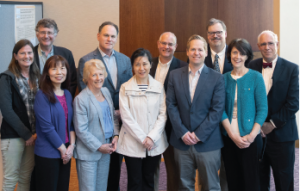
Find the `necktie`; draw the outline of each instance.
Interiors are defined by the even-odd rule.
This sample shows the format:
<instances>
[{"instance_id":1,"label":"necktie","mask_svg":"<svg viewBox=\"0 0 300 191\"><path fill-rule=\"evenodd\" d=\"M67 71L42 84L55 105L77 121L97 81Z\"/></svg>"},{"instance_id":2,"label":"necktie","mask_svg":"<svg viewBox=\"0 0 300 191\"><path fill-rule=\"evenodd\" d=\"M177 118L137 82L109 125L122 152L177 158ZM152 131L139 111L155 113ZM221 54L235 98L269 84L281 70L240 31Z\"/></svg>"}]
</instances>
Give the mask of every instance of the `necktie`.
<instances>
[{"instance_id":1,"label":"necktie","mask_svg":"<svg viewBox=\"0 0 300 191\"><path fill-rule=\"evenodd\" d=\"M270 63L263 63L263 68L269 67L272 68L272 62Z\"/></svg>"},{"instance_id":2,"label":"necktie","mask_svg":"<svg viewBox=\"0 0 300 191\"><path fill-rule=\"evenodd\" d=\"M214 70L220 73L221 73L220 70L219 64L218 61L219 56L217 54L215 55L214 66Z\"/></svg>"}]
</instances>

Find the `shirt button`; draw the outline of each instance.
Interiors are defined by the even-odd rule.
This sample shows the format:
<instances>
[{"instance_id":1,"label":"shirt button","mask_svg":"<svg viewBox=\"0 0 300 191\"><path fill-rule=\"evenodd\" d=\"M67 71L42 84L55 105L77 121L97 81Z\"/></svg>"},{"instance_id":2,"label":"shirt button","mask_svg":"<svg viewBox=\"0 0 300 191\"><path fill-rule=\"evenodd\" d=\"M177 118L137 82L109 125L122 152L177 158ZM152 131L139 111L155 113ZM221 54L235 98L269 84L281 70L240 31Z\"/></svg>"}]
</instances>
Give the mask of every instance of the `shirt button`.
<instances>
[{"instance_id":1,"label":"shirt button","mask_svg":"<svg viewBox=\"0 0 300 191\"><path fill-rule=\"evenodd\" d=\"M248 121L250 122L250 118Z\"/></svg>"}]
</instances>

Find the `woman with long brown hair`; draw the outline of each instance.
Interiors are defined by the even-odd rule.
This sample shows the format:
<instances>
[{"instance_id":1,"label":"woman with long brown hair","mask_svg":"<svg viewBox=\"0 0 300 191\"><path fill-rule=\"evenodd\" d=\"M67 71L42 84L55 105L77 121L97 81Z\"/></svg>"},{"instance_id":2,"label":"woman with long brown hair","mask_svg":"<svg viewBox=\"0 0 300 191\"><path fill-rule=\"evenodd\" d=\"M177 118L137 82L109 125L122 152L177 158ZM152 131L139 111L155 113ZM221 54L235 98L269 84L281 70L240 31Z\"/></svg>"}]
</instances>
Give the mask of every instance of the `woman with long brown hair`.
<instances>
[{"instance_id":1,"label":"woman with long brown hair","mask_svg":"<svg viewBox=\"0 0 300 191\"><path fill-rule=\"evenodd\" d=\"M3 116L3 120L1 126L1 149L2 153L4 178L2 190L13 190L18 182L18 190L29 190L31 173L34 166L34 146L36 137L35 128L35 117L33 107L36 93L38 89L38 81L40 76L38 67L34 60L33 46L29 40L24 39L17 42L14 47L12 54L12 58L7 71L6 71L0 75L0 85L1 89L0 94L0 108Z\"/></svg>"}]
</instances>

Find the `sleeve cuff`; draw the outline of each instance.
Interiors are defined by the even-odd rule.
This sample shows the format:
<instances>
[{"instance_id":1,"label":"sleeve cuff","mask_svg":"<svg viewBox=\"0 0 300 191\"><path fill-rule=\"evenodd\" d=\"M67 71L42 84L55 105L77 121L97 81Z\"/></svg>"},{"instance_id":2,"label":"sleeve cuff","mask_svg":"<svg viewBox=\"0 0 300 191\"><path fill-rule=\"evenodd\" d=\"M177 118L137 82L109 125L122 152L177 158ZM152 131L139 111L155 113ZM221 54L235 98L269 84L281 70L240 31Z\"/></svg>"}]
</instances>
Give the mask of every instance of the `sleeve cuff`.
<instances>
[{"instance_id":1,"label":"sleeve cuff","mask_svg":"<svg viewBox=\"0 0 300 191\"><path fill-rule=\"evenodd\" d=\"M275 129L276 127L272 119L270 119L270 123L274 126Z\"/></svg>"}]
</instances>

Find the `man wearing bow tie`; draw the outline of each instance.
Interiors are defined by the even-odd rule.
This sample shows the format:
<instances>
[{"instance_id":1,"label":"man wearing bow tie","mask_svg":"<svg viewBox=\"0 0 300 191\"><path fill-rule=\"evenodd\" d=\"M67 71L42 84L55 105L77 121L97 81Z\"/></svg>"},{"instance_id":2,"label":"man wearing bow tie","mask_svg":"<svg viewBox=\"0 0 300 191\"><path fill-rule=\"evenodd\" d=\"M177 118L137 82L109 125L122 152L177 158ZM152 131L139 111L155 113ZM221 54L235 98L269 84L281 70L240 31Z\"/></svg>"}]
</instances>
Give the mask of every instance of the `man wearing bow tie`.
<instances>
[{"instance_id":1,"label":"man wearing bow tie","mask_svg":"<svg viewBox=\"0 0 300 191\"><path fill-rule=\"evenodd\" d=\"M264 80L268 96L268 116L261 129L262 133L265 137L266 145L265 151L260 168L261 177L260 181L261 187L261 191L265 191L269 190L270 184L270 168L272 166L276 189L278 191L290 191L294 190L294 173L295 151L295 142L298 138L296 119L295 115L299 108L299 66L282 58L277 55L278 44L279 44L277 35L271 31L263 31L258 37L258 47L261 52L263 58L257 59L249 63L249 68L256 70L262 73Z\"/></svg>"}]
</instances>

